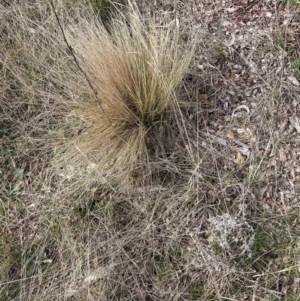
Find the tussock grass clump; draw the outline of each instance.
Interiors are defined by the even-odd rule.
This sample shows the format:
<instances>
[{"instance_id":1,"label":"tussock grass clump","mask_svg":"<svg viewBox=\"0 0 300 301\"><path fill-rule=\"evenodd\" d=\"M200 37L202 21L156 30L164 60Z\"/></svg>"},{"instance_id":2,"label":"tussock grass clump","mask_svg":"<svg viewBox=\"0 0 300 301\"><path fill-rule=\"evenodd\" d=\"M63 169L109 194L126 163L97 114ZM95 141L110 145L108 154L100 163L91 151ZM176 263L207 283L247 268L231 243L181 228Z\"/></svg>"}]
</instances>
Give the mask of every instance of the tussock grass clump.
<instances>
[{"instance_id":1,"label":"tussock grass clump","mask_svg":"<svg viewBox=\"0 0 300 301\"><path fill-rule=\"evenodd\" d=\"M123 179L128 179L137 167L141 170L145 169L149 162L159 160L174 141L174 137L179 133L175 126L167 123L168 116L177 115L178 111L176 95L176 89L186 71L193 53L193 46L181 48L179 35L175 33L178 28L176 24L164 28L157 25L151 24L151 20L143 23L134 4L128 2L127 9L122 12L122 8L116 9L115 17L109 25L103 26L99 20L89 20L83 17L67 26L64 33L73 50L78 62L94 91L90 89L78 99L62 100L61 104L65 107L65 111L70 113L78 122L76 124L78 132L69 139L59 154L57 162L78 167L89 166L107 178L119 176ZM76 93L77 81L66 85Z\"/></svg>"}]
</instances>

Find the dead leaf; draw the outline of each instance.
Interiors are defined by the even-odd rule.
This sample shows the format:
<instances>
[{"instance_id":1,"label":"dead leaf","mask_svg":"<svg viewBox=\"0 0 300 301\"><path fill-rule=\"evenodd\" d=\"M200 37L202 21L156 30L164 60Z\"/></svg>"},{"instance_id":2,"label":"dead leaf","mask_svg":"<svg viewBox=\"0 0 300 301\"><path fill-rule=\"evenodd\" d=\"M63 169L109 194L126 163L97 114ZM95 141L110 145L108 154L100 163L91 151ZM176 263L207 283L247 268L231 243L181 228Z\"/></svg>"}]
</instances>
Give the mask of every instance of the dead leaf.
<instances>
[{"instance_id":1,"label":"dead leaf","mask_svg":"<svg viewBox=\"0 0 300 301\"><path fill-rule=\"evenodd\" d=\"M199 92L198 97L198 99L199 101L204 100L208 99L207 98L207 94L200 94Z\"/></svg>"},{"instance_id":2,"label":"dead leaf","mask_svg":"<svg viewBox=\"0 0 300 301\"><path fill-rule=\"evenodd\" d=\"M226 137L231 138L229 139L234 139L235 137L234 138L234 133L230 130L229 129L226 133Z\"/></svg>"},{"instance_id":3,"label":"dead leaf","mask_svg":"<svg viewBox=\"0 0 300 301\"><path fill-rule=\"evenodd\" d=\"M232 71L230 74L230 79L235 80L236 76L236 73Z\"/></svg>"},{"instance_id":4,"label":"dead leaf","mask_svg":"<svg viewBox=\"0 0 300 301\"><path fill-rule=\"evenodd\" d=\"M293 167L292 166L288 169L290 169L290 175L292 182L295 182L296 178L295 175L295 171Z\"/></svg>"},{"instance_id":5,"label":"dead leaf","mask_svg":"<svg viewBox=\"0 0 300 301\"><path fill-rule=\"evenodd\" d=\"M281 162L285 162L287 160L285 152L284 153L283 149L280 149L279 152L279 159Z\"/></svg>"},{"instance_id":6,"label":"dead leaf","mask_svg":"<svg viewBox=\"0 0 300 301\"><path fill-rule=\"evenodd\" d=\"M243 156L239 153L238 152L236 156L235 163L239 164L237 165L242 165L243 164L245 160Z\"/></svg>"},{"instance_id":7,"label":"dead leaf","mask_svg":"<svg viewBox=\"0 0 300 301\"><path fill-rule=\"evenodd\" d=\"M289 119L290 122L292 126L296 129L299 134L300 132L300 125L299 118L296 116L291 116Z\"/></svg>"},{"instance_id":8,"label":"dead leaf","mask_svg":"<svg viewBox=\"0 0 300 301\"><path fill-rule=\"evenodd\" d=\"M293 76L289 76L288 79L293 85L298 87L299 85L300 87L300 84L298 80Z\"/></svg>"},{"instance_id":9,"label":"dead leaf","mask_svg":"<svg viewBox=\"0 0 300 301\"><path fill-rule=\"evenodd\" d=\"M227 8L227 11L230 13L232 13L240 9L237 7L229 7L231 8Z\"/></svg>"},{"instance_id":10,"label":"dead leaf","mask_svg":"<svg viewBox=\"0 0 300 301\"><path fill-rule=\"evenodd\" d=\"M252 132L249 128L240 128L236 130L238 131L237 132L240 138L242 138L244 141L249 142L254 142L256 139Z\"/></svg>"}]
</instances>

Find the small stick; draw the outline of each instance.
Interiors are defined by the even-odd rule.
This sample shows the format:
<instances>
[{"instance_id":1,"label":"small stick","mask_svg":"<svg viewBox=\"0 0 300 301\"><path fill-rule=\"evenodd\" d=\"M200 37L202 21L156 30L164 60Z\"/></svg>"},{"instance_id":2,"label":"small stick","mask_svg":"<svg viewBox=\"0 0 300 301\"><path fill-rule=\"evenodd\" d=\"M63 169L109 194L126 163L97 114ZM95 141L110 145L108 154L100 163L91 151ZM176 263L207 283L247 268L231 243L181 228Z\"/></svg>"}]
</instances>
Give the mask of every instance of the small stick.
<instances>
[{"instance_id":1,"label":"small stick","mask_svg":"<svg viewBox=\"0 0 300 301\"><path fill-rule=\"evenodd\" d=\"M50 0L50 4L54 13L56 19L60 29L62 33L63 38L77 66L80 71L84 76L89 85L92 90L99 105L103 113L103 114L108 121L112 124L108 117L107 117L101 104L101 100L98 97L98 93L92 84L85 72L80 65L75 55L74 51L72 47L69 43L66 37L64 30L62 26L59 18L55 9L53 2L53 0Z\"/></svg>"}]
</instances>

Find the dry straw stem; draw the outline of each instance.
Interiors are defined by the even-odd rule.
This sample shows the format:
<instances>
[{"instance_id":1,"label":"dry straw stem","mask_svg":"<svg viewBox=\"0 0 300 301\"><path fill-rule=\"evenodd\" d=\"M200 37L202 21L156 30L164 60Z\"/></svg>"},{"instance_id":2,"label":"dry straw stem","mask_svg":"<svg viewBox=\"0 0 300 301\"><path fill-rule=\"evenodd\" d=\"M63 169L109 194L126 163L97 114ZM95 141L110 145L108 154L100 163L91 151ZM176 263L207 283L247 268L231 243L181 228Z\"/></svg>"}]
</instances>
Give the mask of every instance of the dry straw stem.
<instances>
[{"instance_id":1,"label":"dry straw stem","mask_svg":"<svg viewBox=\"0 0 300 301\"><path fill-rule=\"evenodd\" d=\"M73 20L68 20L68 25L63 29L68 42L72 48L81 68L94 89L96 96L90 90L80 99L69 101L63 100L63 104L70 113L78 120L78 132L62 147L58 157L57 163L75 166L91 166L107 178L111 175L127 179L138 166L141 171L151 161L159 159L160 153L156 150L157 145L161 145L161 141L156 141L157 134L165 124L164 119L166 115L176 115L177 106L176 90L186 70L193 55L194 44L192 40L189 46L184 48L180 44L180 36L173 33L178 31L178 26L176 22L165 28L152 24L151 20L143 22L134 1L128 1L126 8L118 6L114 17L107 29L99 20L84 16L78 16ZM70 87L76 94L77 83L73 82ZM165 136L163 143L172 143Z\"/></svg>"}]
</instances>

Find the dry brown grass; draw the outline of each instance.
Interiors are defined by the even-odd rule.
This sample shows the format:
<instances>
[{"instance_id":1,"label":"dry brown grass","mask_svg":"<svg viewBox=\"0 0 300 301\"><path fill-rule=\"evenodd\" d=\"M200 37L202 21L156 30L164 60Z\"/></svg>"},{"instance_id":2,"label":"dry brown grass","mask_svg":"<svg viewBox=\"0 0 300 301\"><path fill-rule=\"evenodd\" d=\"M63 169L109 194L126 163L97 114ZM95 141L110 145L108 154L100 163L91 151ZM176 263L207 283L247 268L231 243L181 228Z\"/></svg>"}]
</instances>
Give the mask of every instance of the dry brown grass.
<instances>
[{"instance_id":1,"label":"dry brown grass","mask_svg":"<svg viewBox=\"0 0 300 301\"><path fill-rule=\"evenodd\" d=\"M84 15L75 17L76 22L69 20L65 32L67 39L72 46L79 63L93 86L95 94L88 90L79 99L61 100L66 112L80 122L77 127L77 133L66 141L67 145L58 155L58 160L68 166L74 166L86 169L87 165L98 171L100 177L126 180L134 170L143 170L149 162L162 160L161 148L168 150L178 130L174 121L171 125L166 123L167 115L177 115L178 106L175 90L187 69L193 53L193 39L189 41L190 47L184 48L180 47L179 35L172 32L177 30L176 25L165 28L152 24L142 24L136 6L132 5L124 14L119 11L114 20L110 23L108 31L98 20L88 20ZM78 80L64 85L75 91ZM172 132L169 136L159 137L167 129ZM143 173L139 173L139 177L143 178Z\"/></svg>"},{"instance_id":2,"label":"dry brown grass","mask_svg":"<svg viewBox=\"0 0 300 301\"><path fill-rule=\"evenodd\" d=\"M191 28L192 16L184 20L181 15L173 14L173 3L138 3L145 10L141 15L134 5L119 6L114 18L103 26L88 2L66 0L53 2L64 32L84 72L80 71L66 44L50 5L36 1L0 3L0 103L0 228L0 300L68 300L158 300L180 301L193 300L299 300L299 200L296 195L298 174L296 164L297 134L289 120L291 111L296 125L297 107L289 104L299 96L299 88L284 79L292 70L276 71L278 67L268 63L263 67L274 71L265 74L233 66L237 57L253 67L257 63L256 58L267 50L273 55L282 54L282 48L274 43L271 36L254 30L248 53L239 56L240 49L223 45L222 36L207 32L206 28ZM248 99L245 95L252 86L241 79L247 75L255 79L260 91ZM147 9L154 9L155 19L146 19ZM188 3L183 10L198 7L195 0L195 5ZM211 1L201 1L209 11ZM281 56L277 63L283 65L286 59ZM288 188L292 182L295 192ZM85 75L96 92L96 97Z\"/></svg>"}]
</instances>

